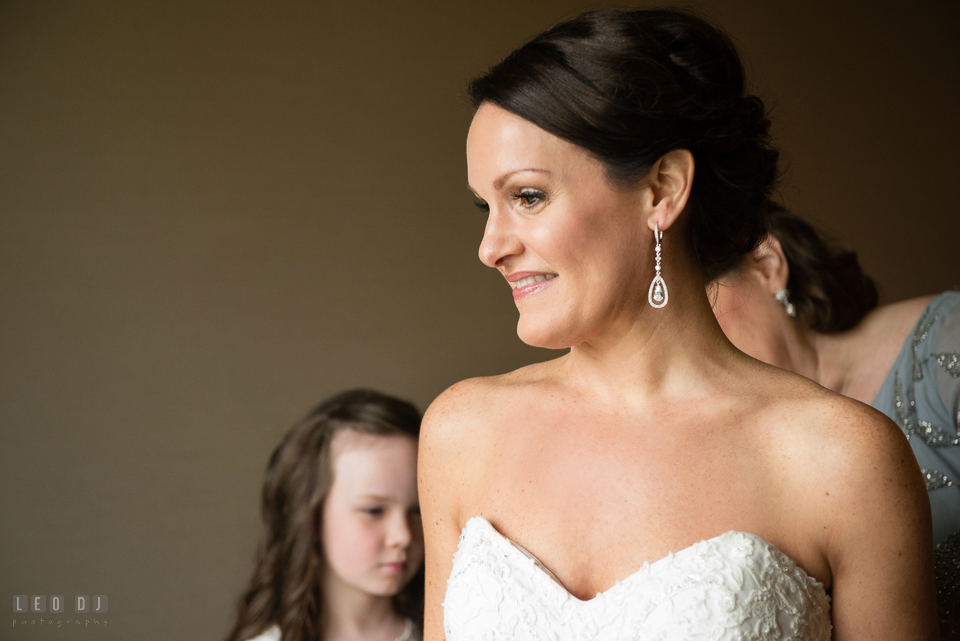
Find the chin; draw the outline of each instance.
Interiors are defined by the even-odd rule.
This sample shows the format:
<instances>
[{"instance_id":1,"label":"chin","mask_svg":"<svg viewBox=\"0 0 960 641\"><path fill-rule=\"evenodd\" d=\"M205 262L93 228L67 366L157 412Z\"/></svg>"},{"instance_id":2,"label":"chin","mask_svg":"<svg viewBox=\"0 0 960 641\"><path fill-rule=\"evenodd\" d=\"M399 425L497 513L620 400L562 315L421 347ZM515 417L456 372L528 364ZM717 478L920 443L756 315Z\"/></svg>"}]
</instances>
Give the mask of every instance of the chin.
<instances>
[{"instance_id":1,"label":"chin","mask_svg":"<svg viewBox=\"0 0 960 641\"><path fill-rule=\"evenodd\" d=\"M368 588L367 592L376 596L390 597L394 596L400 592L406 583L400 580L390 580L392 581L383 582Z\"/></svg>"},{"instance_id":2,"label":"chin","mask_svg":"<svg viewBox=\"0 0 960 641\"><path fill-rule=\"evenodd\" d=\"M546 349L566 349L579 342L568 332L564 331L553 323L545 323L535 322L521 315L517 328L518 337L525 343L531 346Z\"/></svg>"}]
</instances>

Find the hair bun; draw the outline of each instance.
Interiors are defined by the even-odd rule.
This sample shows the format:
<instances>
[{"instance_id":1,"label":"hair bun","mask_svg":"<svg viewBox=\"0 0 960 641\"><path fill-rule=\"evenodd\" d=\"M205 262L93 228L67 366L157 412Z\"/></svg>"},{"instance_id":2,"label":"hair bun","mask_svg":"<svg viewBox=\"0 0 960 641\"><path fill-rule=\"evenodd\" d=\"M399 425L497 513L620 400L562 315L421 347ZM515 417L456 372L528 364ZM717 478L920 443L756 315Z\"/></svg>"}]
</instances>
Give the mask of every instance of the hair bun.
<instances>
[{"instance_id":1,"label":"hair bun","mask_svg":"<svg viewBox=\"0 0 960 641\"><path fill-rule=\"evenodd\" d=\"M470 94L475 107L486 101L493 103L588 151L605 165L610 181L633 185L663 154L675 149L688 149L695 158L696 174L685 214L688 243L706 281L731 269L762 240L766 232L761 206L770 196L778 177L778 153L771 145L768 120L761 99L745 93L745 74L735 47L723 32L701 19L683 11L606 9L585 13L534 38L470 84Z\"/></svg>"}]
</instances>

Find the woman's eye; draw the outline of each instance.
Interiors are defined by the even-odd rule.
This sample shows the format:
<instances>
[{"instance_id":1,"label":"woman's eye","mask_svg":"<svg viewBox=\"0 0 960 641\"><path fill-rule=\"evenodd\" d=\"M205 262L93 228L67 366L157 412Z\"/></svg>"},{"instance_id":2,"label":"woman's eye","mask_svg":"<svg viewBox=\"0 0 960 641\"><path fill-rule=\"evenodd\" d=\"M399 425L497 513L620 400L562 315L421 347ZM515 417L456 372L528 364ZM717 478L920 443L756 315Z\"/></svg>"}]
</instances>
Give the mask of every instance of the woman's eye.
<instances>
[{"instance_id":1,"label":"woman's eye","mask_svg":"<svg viewBox=\"0 0 960 641\"><path fill-rule=\"evenodd\" d=\"M522 207L527 207L527 208L535 206L543 201L544 197L544 193L538 190L533 190L527 189L514 194L513 195L514 199L518 201Z\"/></svg>"},{"instance_id":2,"label":"woman's eye","mask_svg":"<svg viewBox=\"0 0 960 641\"><path fill-rule=\"evenodd\" d=\"M481 200L474 200L474 204L477 209L484 213L489 213L489 204Z\"/></svg>"},{"instance_id":3,"label":"woman's eye","mask_svg":"<svg viewBox=\"0 0 960 641\"><path fill-rule=\"evenodd\" d=\"M383 515L384 511L383 507L373 507L369 508L362 509L362 512L367 515L377 517Z\"/></svg>"}]
</instances>

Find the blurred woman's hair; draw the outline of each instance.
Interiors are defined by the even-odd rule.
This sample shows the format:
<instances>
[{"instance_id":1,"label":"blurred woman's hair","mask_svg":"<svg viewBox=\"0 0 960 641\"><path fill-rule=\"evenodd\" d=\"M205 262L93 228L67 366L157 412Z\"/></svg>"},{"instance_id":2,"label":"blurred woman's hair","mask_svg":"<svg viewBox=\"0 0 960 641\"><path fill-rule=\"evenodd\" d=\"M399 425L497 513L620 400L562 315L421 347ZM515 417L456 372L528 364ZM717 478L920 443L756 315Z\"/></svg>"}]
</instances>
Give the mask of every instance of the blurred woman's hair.
<instances>
[{"instance_id":1,"label":"blurred woman's hair","mask_svg":"<svg viewBox=\"0 0 960 641\"><path fill-rule=\"evenodd\" d=\"M844 248L826 238L813 226L777 203L770 202L765 205L769 232L779 241L789 268L787 288L799 321L816 332L823 333L841 332L855 327L878 303L878 292L874 281L862 270L855 252Z\"/></svg>"},{"instance_id":2,"label":"blurred woman's hair","mask_svg":"<svg viewBox=\"0 0 960 641\"><path fill-rule=\"evenodd\" d=\"M236 621L226 641L248 641L274 624L280 627L282 641L319 641L321 632L319 627L323 602L320 581L324 557L320 538L322 506L333 479L331 443L336 432L347 429L367 434L387 436L404 435L418 439L422 415L411 403L370 390L359 389L341 393L321 403L289 431L271 455L262 487L262 531L256 555L254 573L240 601ZM411 619L422 630L424 574L423 567L393 599L395 610L401 616Z\"/></svg>"}]
</instances>

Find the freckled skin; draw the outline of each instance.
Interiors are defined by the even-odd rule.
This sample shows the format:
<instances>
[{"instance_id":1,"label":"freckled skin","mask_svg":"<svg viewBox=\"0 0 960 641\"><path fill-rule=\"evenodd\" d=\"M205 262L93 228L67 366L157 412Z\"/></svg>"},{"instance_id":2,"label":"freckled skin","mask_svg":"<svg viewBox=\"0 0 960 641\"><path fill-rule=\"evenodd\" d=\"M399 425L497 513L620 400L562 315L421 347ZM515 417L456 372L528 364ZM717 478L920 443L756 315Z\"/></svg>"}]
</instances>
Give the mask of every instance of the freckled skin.
<instances>
[{"instance_id":1,"label":"freckled skin","mask_svg":"<svg viewBox=\"0 0 960 641\"><path fill-rule=\"evenodd\" d=\"M666 153L633 189L617 190L607 181L601 165L574 146L495 106L480 107L468 135L468 181L476 196L490 208L479 258L502 275L528 271L556 273L549 287L518 302L518 335L529 344L570 350L562 356L500 376L466 380L445 391L429 408L422 427L419 480L427 530L425 641L441 640L445 586L462 527L471 516L483 515L496 529L534 554L575 597L590 597L635 572L639 565L730 530L753 533L773 544L832 593L834 638L935 638L929 505L912 453L896 426L874 411L791 373L762 364L737 350L722 334L706 294L698 266L682 244L685 207L695 173L693 156L683 149ZM664 230L662 272L671 292L668 306L655 310L646 305L646 291L653 274L653 227Z\"/></svg>"}]
</instances>

